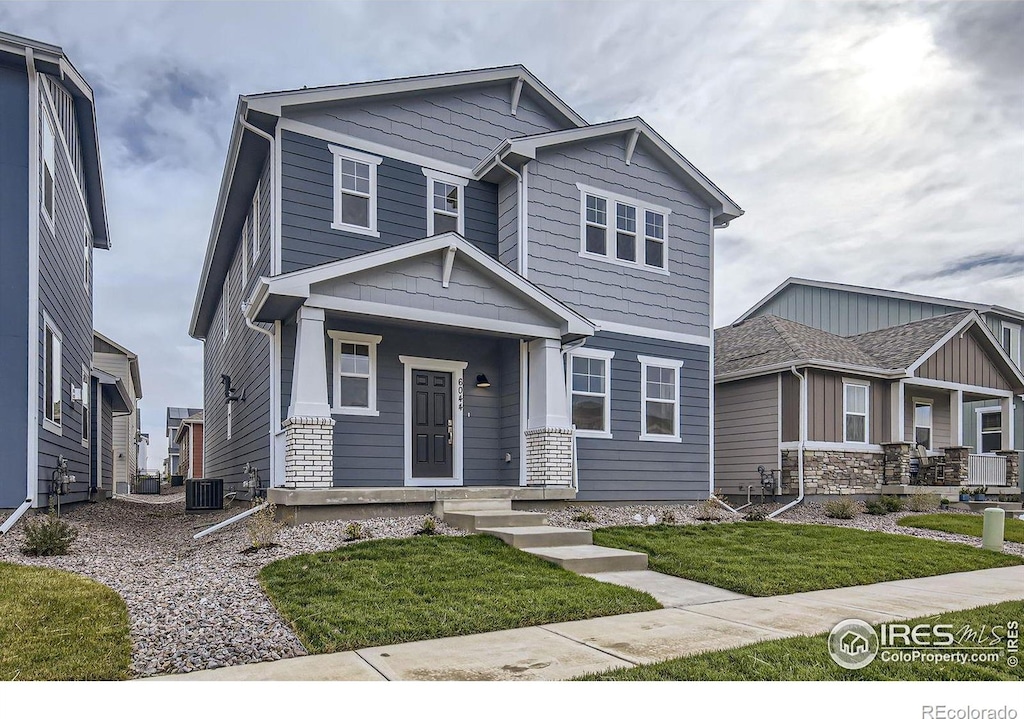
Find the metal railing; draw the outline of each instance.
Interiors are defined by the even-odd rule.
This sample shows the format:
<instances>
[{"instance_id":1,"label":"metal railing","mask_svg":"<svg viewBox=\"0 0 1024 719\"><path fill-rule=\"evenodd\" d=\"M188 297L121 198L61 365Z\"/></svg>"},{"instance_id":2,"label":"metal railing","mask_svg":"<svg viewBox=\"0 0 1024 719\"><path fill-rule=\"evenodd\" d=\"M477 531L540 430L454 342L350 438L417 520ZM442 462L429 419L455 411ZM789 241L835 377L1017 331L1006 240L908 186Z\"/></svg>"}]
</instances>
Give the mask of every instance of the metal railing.
<instances>
[{"instance_id":1,"label":"metal railing","mask_svg":"<svg viewBox=\"0 0 1024 719\"><path fill-rule=\"evenodd\" d=\"M1006 458L1001 456L978 454L969 454L968 459L968 484L974 486L1005 486L1007 482Z\"/></svg>"}]
</instances>

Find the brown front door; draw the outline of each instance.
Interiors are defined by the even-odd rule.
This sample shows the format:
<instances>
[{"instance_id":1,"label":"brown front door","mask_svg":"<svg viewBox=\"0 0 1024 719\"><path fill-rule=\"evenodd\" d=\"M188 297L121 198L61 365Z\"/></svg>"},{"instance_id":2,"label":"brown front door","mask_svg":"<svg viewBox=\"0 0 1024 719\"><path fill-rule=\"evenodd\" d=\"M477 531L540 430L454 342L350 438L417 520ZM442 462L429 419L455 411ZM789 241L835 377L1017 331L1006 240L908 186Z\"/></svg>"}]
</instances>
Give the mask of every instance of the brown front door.
<instances>
[{"instance_id":1,"label":"brown front door","mask_svg":"<svg viewBox=\"0 0 1024 719\"><path fill-rule=\"evenodd\" d=\"M453 474L453 448L454 444L452 373L421 370L412 370L413 411L412 416L413 458L412 474L414 478L451 478Z\"/></svg>"}]
</instances>

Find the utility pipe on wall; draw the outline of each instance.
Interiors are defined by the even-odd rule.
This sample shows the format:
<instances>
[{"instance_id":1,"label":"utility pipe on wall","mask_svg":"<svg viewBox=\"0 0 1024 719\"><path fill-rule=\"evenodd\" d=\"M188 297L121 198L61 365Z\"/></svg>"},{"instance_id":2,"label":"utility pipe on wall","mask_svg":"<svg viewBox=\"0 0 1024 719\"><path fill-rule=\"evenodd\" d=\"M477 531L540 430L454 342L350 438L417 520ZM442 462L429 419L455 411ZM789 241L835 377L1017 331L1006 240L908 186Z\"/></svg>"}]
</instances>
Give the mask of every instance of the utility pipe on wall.
<instances>
[{"instance_id":1,"label":"utility pipe on wall","mask_svg":"<svg viewBox=\"0 0 1024 719\"><path fill-rule=\"evenodd\" d=\"M526 215L525 179L524 174L515 170L504 162L499 155L495 156L495 164L508 172L517 179L517 253L518 273L525 278L527 274Z\"/></svg>"},{"instance_id":2,"label":"utility pipe on wall","mask_svg":"<svg viewBox=\"0 0 1024 719\"><path fill-rule=\"evenodd\" d=\"M803 501L804 495L804 456L807 437L807 398L806 377L798 372L794 366L790 366L790 372L797 377L800 383L800 409L798 455L798 497L790 503L770 514L768 518L774 518Z\"/></svg>"},{"instance_id":3,"label":"utility pipe on wall","mask_svg":"<svg viewBox=\"0 0 1024 719\"><path fill-rule=\"evenodd\" d=\"M32 505L32 498L30 497L24 501L0 527L0 535L5 535Z\"/></svg>"}]
</instances>

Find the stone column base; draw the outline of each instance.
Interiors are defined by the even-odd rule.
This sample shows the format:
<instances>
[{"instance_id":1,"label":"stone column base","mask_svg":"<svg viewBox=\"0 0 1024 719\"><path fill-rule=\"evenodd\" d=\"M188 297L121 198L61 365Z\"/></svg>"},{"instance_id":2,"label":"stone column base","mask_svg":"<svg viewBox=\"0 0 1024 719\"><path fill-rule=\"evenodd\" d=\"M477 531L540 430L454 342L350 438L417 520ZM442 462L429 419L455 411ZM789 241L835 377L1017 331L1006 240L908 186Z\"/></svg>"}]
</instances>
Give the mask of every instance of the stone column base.
<instances>
[{"instance_id":1,"label":"stone column base","mask_svg":"<svg viewBox=\"0 0 1024 719\"><path fill-rule=\"evenodd\" d=\"M885 465L884 469L883 484L910 484L910 468L911 446L908 442L890 442L881 444L884 452Z\"/></svg>"},{"instance_id":2,"label":"stone column base","mask_svg":"<svg viewBox=\"0 0 1024 719\"><path fill-rule=\"evenodd\" d=\"M525 431L526 450L527 486L560 485L567 486L572 484L572 428L544 428Z\"/></svg>"},{"instance_id":3,"label":"stone column base","mask_svg":"<svg viewBox=\"0 0 1024 719\"><path fill-rule=\"evenodd\" d=\"M971 449L970 447L962 446L953 446L942 448L945 455L945 480L952 486L966 485L969 479L968 472L968 459Z\"/></svg>"},{"instance_id":4,"label":"stone column base","mask_svg":"<svg viewBox=\"0 0 1024 719\"><path fill-rule=\"evenodd\" d=\"M996 452L996 456L1003 456L1006 460L1006 487L1012 487L1017 486L1020 475L1020 458L1021 454L1019 450L1001 450Z\"/></svg>"},{"instance_id":5,"label":"stone column base","mask_svg":"<svg viewBox=\"0 0 1024 719\"><path fill-rule=\"evenodd\" d=\"M331 488L333 484L333 429L335 421L328 417L290 417L283 422L285 433L285 479L284 486L288 488Z\"/></svg>"}]
</instances>

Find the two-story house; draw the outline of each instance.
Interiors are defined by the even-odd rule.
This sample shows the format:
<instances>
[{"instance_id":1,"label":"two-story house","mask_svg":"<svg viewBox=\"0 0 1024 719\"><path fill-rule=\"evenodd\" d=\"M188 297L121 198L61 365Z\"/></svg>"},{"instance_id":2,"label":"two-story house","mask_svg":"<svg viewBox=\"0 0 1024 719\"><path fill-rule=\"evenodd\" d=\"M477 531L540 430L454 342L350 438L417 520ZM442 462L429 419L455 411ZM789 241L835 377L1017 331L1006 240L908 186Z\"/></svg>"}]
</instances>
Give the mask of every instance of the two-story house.
<instances>
[{"instance_id":1,"label":"two-story house","mask_svg":"<svg viewBox=\"0 0 1024 719\"><path fill-rule=\"evenodd\" d=\"M108 494L126 494L130 492L140 467L144 470L146 465L139 463L139 442L140 414L138 403L143 397L143 392L138 355L105 335L95 331L94 336L93 363L94 367L120 379L127 394L129 411L117 414L113 419L111 441L108 447L112 454L112 473L111 478L103 477L99 487Z\"/></svg>"},{"instance_id":2,"label":"two-story house","mask_svg":"<svg viewBox=\"0 0 1024 719\"><path fill-rule=\"evenodd\" d=\"M714 230L743 214L734 202L639 117L590 125L521 65L493 69L244 96L239 100L190 330L205 345L205 475L237 483L248 461L270 480L272 501L290 508L376 502L408 510L445 497L494 496L523 500L651 501L704 499L711 489L712 246Z\"/></svg>"},{"instance_id":3,"label":"two-story house","mask_svg":"<svg viewBox=\"0 0 1024 719\"><path fill-rule=\"evenodd\" d=\"M59 47L0 32L0 304L5 315L0 331L0 398L0 459L0 507L46 506L54 501L51 479L62 457L66 462L68 475L75 477L61 501L78 501L90 496L92 424L89 406L92 393L93 305L93 250L110 248L100 160L93 91Z\"/></svg>"},{"instance_id":4,"label":"two-story house","mask_svg":"<svg viewBox=\"0 0 1024 719\"><path fill-rule=\"evenodd\" d=\"M165 433L168 445L168 455L164 462L164 472L168 477L180 475L180 447L176 440L178 428L185 419L203 411L199 408L169 407L166 409L165 424Z\"/></svg>"},{"instance_id":5,"label":"two-story house","mask_svg":"<svg viewBox=\"0 0 1024 719\"><path fill-rule=\"evenodd\" d=\"M789 278L729 326L716 330L716 486L730 494L743 495L750 485L759 494L758 465L781 471L776 488L795 495L802 473L807 494L876 493L884 484L941 483L953 497L958 485L987 486L1006 493L1019 492L1020 449L1024 447L1024 385L1020 336L1024 312L1004 307L835 283Z\"/></svg>"}]
</instances>

